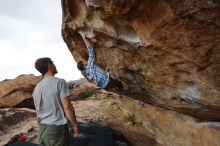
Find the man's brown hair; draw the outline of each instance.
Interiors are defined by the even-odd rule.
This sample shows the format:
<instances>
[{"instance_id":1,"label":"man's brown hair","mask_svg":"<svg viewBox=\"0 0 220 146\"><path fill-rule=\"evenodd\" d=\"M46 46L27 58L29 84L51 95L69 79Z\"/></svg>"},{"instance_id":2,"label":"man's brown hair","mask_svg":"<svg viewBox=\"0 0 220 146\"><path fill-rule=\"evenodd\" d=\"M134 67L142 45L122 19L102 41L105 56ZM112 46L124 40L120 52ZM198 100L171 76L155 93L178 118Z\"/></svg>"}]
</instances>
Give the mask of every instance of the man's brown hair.
<instances>
[{"instance_id":1,"label":"man's brown hair","mask_svg":"<svg viewBox=\"0 0 220 146\"><path fill-rule=\"evenodd\" d=\"M48 71L48 64L53 64L53 62L50 58L46 57L42 58L40 58L36 60L35 64L35 68L43 75Z\"/></svg>"},{"instance_id":2,"label":"man's brown hair","mask_svg":"<svg viewBox=\"0 0 220 146\"><path fill-rule=\"evenodd\" d=\"M85 68L82 61L80 61L77 63L77 67L80 71L84 71Z\"/></svg>"}]
</instances>

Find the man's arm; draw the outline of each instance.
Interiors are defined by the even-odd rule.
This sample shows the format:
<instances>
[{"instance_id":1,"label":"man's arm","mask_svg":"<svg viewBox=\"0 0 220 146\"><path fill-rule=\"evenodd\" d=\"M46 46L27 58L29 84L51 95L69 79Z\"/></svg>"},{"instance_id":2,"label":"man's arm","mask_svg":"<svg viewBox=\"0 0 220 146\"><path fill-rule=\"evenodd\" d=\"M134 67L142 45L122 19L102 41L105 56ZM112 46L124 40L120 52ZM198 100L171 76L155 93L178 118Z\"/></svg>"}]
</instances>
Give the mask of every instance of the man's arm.
<instances>
[{"instance_id":1,"label":"man's arm","mask_svg":"<svg viewBox=\"0 0 220 146\"><path fill-rule=\"evenodd\" d=\"M91 42L86 38L84 34L81 34L82 38L83 38L84 42L85 43L88 50L89 56L88 62L88 66L93 66L94 65L95 57L94 53L94 49Z\"/></svg>"},{"instance_id":2,"label":"man's arm","mask_svg":"<svg viewBox=\"0 0 220 146\"><path fill-rule=\"evenodd\" d=\"M85 35L81 35L85 44L87 45L85 46L92 46L92 43L87 39Z\"/></svg>"},{"instance_id":3,"label":"man's arm","mask_svg":"<svg viewBox=\"0 0 220 146\"><path fill-rule=\"evenodd\" d=\"M61 99L65 113L66 113L66 115L70 122L74 131L74 134L77 136L79 132L79 131L76 119L74 107L72 105L70 101L70 98L68 97L65 97L61 98Z\"/></svg>"},{"instance_id":4,"label":"man's arm","mask_svg":"<svg viewBox=\"0 0 220 146\"><path fill-rule=\"evenodd\" d=\"M88 81L91 83L94 83L94 81L90 80L84 72L81 72L82 74L86 79Z\"/></svg>"}]
</instances>

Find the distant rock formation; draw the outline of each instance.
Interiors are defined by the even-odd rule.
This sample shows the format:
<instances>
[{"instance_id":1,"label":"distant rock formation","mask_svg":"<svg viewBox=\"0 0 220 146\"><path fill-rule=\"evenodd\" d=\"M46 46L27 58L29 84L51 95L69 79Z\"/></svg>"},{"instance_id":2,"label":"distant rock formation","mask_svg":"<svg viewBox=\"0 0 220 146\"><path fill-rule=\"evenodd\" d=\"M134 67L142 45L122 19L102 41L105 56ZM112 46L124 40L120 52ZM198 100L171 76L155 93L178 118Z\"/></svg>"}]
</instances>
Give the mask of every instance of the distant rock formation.
<instances>
[{"instance_id":1,"label":"distant rock formation","mask_svg":"<svg viewBox=\"0 0 220 146\"><path fill-rule=\"evenodd\" d=\"M62 30L62 36L74 58L77 62L82 59L86 61L88 58L87 50L78 32L80 30L86 31L94 45L97 64L104 68L108 67L114 77L120 80L129 91L136 93L134 97L151 104L164 109L172 110L192 116L204 121L220 121L220 37L220 2L215 0L179 0L175 1L163 0L101 0L62 0L63 17Z\"/></svg>"},{"instance_id":2,"label":"distant rock formation","mask_svg":"<svg viewBox=\"0 0 220 146\"><path fill-rule=\"evenodd\" d=\"M5 107L21 107L23 106L21 105L26 105L22 107L27 107L33 108L33 106L32 93L35 86L38 82L38 78L36 76L32 75L21 75L14 79L6 80L0 82L0 108Z\"/></svg>"},{"instance_id":3,"label":"distant rock formation","mask_svg":"<svg viewBox=\"0 0 220 146\"><path fill-rule=\"evenodd\" d=\"M68 82L67 83L70 89L71 88L72 88L79 85L86 83L88 81L84 78L81 78L77 80L71 80Z\"/></svg>"}]
</instances>

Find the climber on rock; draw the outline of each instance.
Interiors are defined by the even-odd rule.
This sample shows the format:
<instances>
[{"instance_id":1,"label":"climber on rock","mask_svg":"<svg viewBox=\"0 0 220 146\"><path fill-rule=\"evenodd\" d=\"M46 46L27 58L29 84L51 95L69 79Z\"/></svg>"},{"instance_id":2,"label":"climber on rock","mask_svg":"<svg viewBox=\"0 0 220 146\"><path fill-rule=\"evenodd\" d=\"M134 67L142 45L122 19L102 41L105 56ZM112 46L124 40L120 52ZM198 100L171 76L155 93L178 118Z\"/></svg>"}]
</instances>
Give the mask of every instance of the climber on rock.
<instances>
[{"instance_id":1,"label":"climber on rock","mask_svg":"<svg viewBox=\"0 0 220 146\"><path fill-rule=\"evenodd\" d=\"M85 78L91 82L95 82L97 86L107 90L108 89L117 87L118 89L122 90L123 88L123 87L122 83L118 80L111 77L108 71L104 70L98 65L95 62L94 48L93 47L89 40L86 38L85 33L80 32L81 35L83 39L85 44L86 44L88 51L89 54L88 63L82 62L84 61L80 61L77 63L77 67L85 77Z\"/></svg>"}]
</instances>

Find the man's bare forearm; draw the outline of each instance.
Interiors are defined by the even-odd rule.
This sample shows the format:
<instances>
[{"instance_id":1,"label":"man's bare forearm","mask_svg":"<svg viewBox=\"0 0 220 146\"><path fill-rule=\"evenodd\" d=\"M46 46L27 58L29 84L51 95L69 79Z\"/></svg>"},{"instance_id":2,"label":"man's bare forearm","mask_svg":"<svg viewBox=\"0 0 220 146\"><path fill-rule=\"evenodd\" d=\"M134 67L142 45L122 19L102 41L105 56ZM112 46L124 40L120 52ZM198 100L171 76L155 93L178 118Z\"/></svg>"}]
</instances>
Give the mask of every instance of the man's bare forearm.
<instances>
[{"instance_id":1,"label":"man's bare forearm","mask_svg":"<svg viewBox=\"0 0 220 146\"><path fill-rule=\"evenodd\" d=\"M63 106L64 111L71 124L75 134L78 135L79 131L76 119L75 112L75 111L72 105L69 97L65 97L61 98L61 99Z\"/></svg>"},{"instance_id":2,"label":"man's bare forearm","mask_svg":"<svg viewBox=\"0 0 220 146\"><path fill-rule=\"evenodd\" d=\"M70 98L68 97L65 97L61 98L61 100L63 105L64 113L65 111L66 115L73 127L77 127L77 123L76 118L75 111L72 104L71 103Z\"/></svg>"},{"instance_id":3,"label":"man's bare forearm","mask_svg":"<svg viewBox=\"0 0 220 146\"><path fill-rule=\"evenodd\" d=\"M90 80L85 73L82 72L82 74L85 78L86 80L92 83L95 81Z\"/></svg>"},{"instance_id":4,"label":"man's bare forearm","mask_svg":"<svg viewBox=\"0 0 220 146\"><path fill-rule=\"evenodd\" d=\"M65 110L64 108L67 117L72 125L77 125L76 116L75 115L75 111L72 105L69 105Z\"/></svg>"},{"instance_id":5,"label":"man's bare forearm","mask_svg":"<svg viewBox=\"0 0 220 146\"><path fill-rule=\"evenodd\" d=\"M86 46L92 45L90 41L84 36L81 37L83 38L85 45L86 43Z\"/></svg>"}]
</instances>

